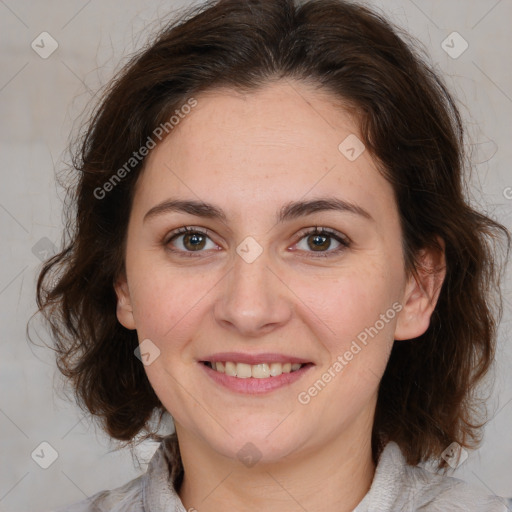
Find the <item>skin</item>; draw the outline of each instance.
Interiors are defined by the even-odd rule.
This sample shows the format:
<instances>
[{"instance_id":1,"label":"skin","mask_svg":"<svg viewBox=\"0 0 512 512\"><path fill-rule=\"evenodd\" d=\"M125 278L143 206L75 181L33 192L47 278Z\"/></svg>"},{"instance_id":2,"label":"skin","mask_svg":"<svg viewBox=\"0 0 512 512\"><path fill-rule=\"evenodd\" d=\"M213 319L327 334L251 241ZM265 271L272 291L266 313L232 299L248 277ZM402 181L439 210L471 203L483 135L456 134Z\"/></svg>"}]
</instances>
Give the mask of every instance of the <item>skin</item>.
<instances>
[{"instance_id":1,"label":"skin","mask_svg":"<svg viewBox=\"0 0 512 512\"><path fill-rule=\"evenodd\" d=\"M351 512L369 490L374 474L370 441L379 382L384 371L394 339L413 339L426 331L445 274L420 273L417 279L407 276L404 268L399 217L391 185L383 178L367 150L351 163L337 148L349 134L359 134L357 122L330 94L302 82L278 81L245 95L223 88L197 95L198 106L150 154L138 181L127 233L126 272L116 283L118 320L128 329L137 329L139 341L149 338L161 353L145 370L156 393L175 421L186 476L178 493L185 507L207 512L225 509L241 510ZM295 383L264 395L242 395L219 387L205 373L197 361L214 352L275 352L300 356L316 364L305 377ZM373 325L396 302L404 308L306 405L298 402L297 395L311 387L364 329ZM286 202L330 196L340 198L367 210L372 220L350 212L324 211L276 225L275 215ZM146 211L170 197L208 201L225 210L227 222L171 211L143 222ZM329 228L350 239L351 245L334 254L339 242L329 237L320 256L313 250L313 235L299 237L305 229L317 226ZM165 246L169 233L183 226L208 228L211 233L198 253L182 234ZM248 264L235 249L249 235L264 249L254 262ZM253 467L244 466L236 454L249 441L256 447L261 458ZM425 251L420 258L426 267L443 267L444 255ZM195 257L179 256L187 251Z\"/></svg>"}]
</instances>

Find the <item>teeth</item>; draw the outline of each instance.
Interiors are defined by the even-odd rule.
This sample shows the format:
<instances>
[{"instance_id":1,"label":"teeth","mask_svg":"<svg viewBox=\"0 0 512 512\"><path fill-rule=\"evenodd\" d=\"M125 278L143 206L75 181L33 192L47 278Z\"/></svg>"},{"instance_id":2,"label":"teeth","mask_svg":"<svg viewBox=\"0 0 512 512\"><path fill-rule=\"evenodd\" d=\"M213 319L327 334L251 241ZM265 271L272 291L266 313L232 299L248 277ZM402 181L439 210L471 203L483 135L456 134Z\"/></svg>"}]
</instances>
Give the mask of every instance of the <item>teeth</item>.
<instances>
[{"instance_id":1,"label":"teeth","mask_svg":"<svg viewBox=\"0 0 512 512\"><path fill-rule=\"evenodd\" d=\"M236 376L236 364L232 362L226 362L225 365L225 373L230 376ZM212 365L212 367L214 363L215 364L214 362Z\"/></svg>"},{"instance_id":2,"label":"teeth","mask_svg":"<svg viewBox=\"0 0 512 512\"><path fill-rule=\"evenodd\" d=\"M237 363L236 366L236 376L240 378L249 378L252 376L251 365L242 363Z\"/></svg>"},{"instance_id":3,"label":"teeth","mask_svg":"<svg viewBox=\"0 0 512 512\"><path fill-rule=\"evenodd\" d=\"M268 364L263 363L261 364L255 365L251 367L251 376L255 378L266 378L270 376L270 368Z\"/></svg>"},{"instance_id":4,"label":"teeth","mask_svg":"<svg viewBox=\"0 0 512 512\"><path fill-rule=\"evenodd\" d=\"M227 361L229 362L216 362L211 363L212 369L230 376L241 378L262 378L275 377L280 375L283 373L289 373L297 370L301 368L303 364L295 363L283 363L285 364L277 363L260 363L255 365L251 365L243 363L236 363Z\"/></svg>"}]
</instances>

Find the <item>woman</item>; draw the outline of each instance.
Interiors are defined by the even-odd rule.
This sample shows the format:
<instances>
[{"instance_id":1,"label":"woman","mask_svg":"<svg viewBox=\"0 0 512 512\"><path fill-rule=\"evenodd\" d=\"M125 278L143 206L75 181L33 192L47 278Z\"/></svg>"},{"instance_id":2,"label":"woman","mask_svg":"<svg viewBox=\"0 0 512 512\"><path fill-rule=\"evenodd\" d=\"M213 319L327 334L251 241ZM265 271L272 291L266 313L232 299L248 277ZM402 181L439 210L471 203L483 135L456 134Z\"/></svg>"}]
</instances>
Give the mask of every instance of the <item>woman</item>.
<instances>
[{"instance_id":1,"label":"woman","mask_svg":"<svg viewBox=\"0 0 512 512\"><path fill-rule=\"evenodd\" d=\"M81 172L75 193L76 213L66 248L46 264L38 281L38 303L54 331L59 369L73 382L79 403L101 420L110 437L132 443L140 433L162 441L145 474L117 490L104 491L64 511L283 510L382 512L390 511L506 511L501 500L450 476L432 473L417 464L434 460L440 470L456 467L479 441L483 422L474 388L489 371L494 356L499 309L491 299L499 297L499 270L491 241L500 236L510 245L506 228L471 208L464 194L463 128L454 101L442 82L385 20L366 8L338 0L319 0L308 2L223 0L202 5L162 31L112 82L89 125L74 165ZM171 414L176 433L162 438L153 431L153 419ZM59 269L61 275L50 284L50 275Z\"/></svg>"}]
</instances>

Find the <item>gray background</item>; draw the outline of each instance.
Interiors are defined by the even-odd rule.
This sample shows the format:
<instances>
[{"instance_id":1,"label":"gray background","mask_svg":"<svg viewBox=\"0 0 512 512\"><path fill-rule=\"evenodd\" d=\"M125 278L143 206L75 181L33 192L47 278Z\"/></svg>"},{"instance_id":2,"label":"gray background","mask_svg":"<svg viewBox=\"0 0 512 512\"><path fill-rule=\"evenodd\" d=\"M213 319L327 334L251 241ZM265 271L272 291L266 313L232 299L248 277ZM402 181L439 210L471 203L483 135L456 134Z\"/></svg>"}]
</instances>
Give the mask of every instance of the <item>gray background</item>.
<instances>
[{"instance_id":1,"label":"gray background","mask_svg":"<svg viewBox=\"0 0 512 512\"><path fill-rule=\"evenodd\" d=\"M137 450L141 465L136 466L128 450L114 451L115 445L86 419L74 404L64 399L51 351L26 342L25 325L35 309L35 279L43 257L60 245L63 190L56 183L53 169L63 169L70 132L78 127L84 107L101 85L105 84L130 52L142 46L149 31L158 28L170 11L191 2L133 0L110 2L76 0L58 1L0 0L0 131L1 156L0 217L0 316L1 320L0 399L0 512L47 510L81 499L100 490L116 487L143 472L155 446L148 442ZM473 200L512 229L512 191L510 119L512 112L512 68L510 59L512 0L445 1L395 0L368 2L383 9L389 17L420 40L458 98L469 130L468 144L475 162ZM493 418L486 427L484 442L453 474L502 496L512 496L512 391L510 331L510 295L507 291L506 313L500 331L495 387L489 403ZM58 42L58 49L45 60L31 48L31 42L44 30ZM40 468L30 455L44 440L58 452L58 459L47 469ZM470 46L456 59L446 53L441 44L455 30ZM31 337L42 345L50 339L36 318L31 324ZM451 53L461 51L463 41L456 36L453 43Z\"/></svg>"}]
</instances>

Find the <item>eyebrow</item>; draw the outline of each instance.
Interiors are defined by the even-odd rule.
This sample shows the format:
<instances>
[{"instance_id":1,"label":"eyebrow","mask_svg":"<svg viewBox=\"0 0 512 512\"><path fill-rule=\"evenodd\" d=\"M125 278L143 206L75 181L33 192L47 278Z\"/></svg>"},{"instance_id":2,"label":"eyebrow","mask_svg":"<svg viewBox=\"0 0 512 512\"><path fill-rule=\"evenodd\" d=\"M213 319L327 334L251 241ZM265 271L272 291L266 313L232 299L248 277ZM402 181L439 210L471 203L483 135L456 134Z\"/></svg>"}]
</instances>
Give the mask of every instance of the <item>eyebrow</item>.
<instances>
[{"instance_id":1,"label":"eyebrow","mask_svg":"<svg viewBox=\"0 0 512 512\"><path fill-rule=\"evenodd\" d=\"M357 205L338 198L330 197L326 197L304 201L293 201L286 204L282 207L276 216L276 223L282 223L323 211L336 211L358 215L368 220L374 220L370 214L364 209ZM217 206L207 202L192 200L169 199L160 203L153 207L144 215L143 222L155 217L172 212L187 213L196 216L221 221L227 224L227 216L223 210Z\"/></svg>"}]
</instances>

